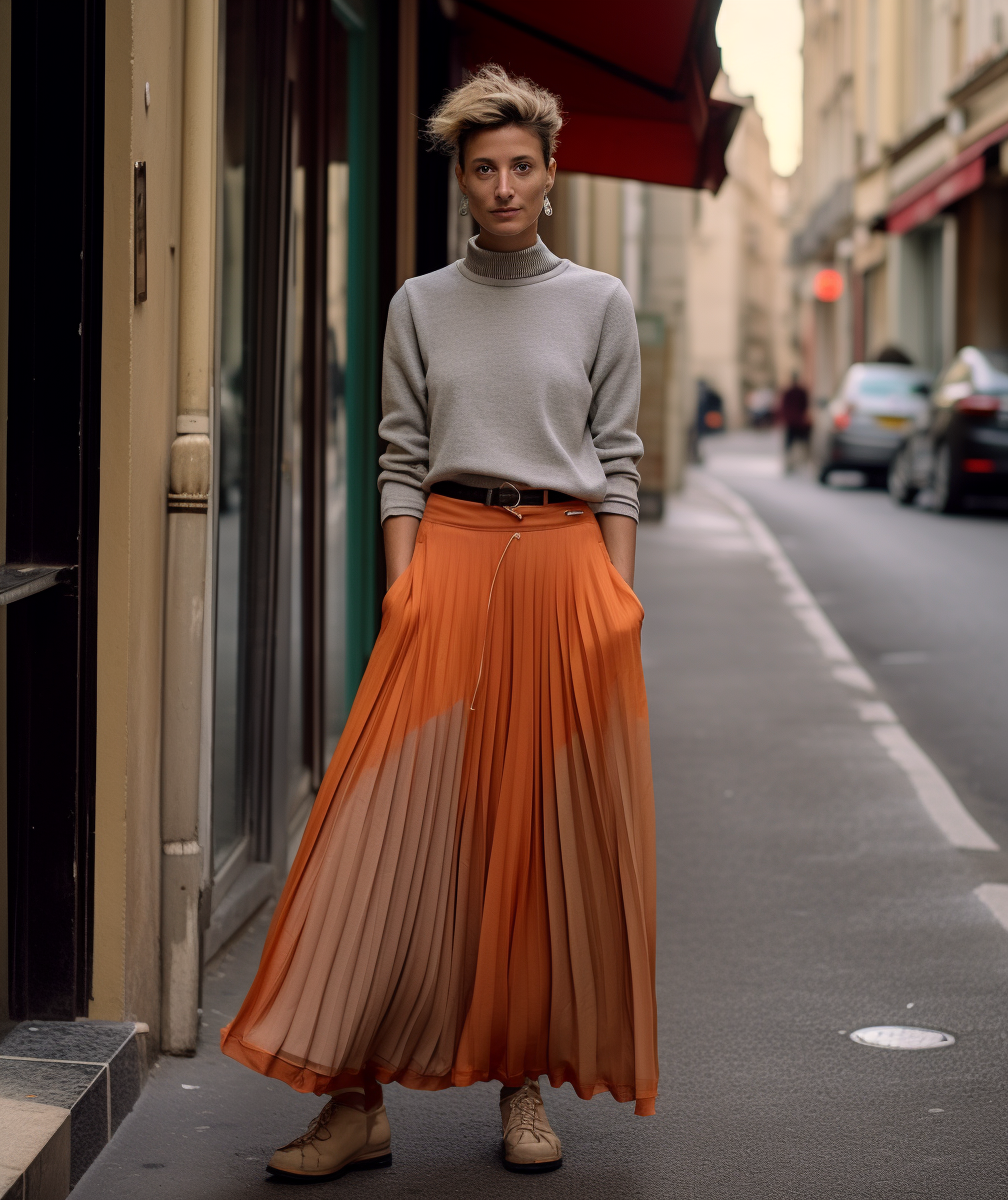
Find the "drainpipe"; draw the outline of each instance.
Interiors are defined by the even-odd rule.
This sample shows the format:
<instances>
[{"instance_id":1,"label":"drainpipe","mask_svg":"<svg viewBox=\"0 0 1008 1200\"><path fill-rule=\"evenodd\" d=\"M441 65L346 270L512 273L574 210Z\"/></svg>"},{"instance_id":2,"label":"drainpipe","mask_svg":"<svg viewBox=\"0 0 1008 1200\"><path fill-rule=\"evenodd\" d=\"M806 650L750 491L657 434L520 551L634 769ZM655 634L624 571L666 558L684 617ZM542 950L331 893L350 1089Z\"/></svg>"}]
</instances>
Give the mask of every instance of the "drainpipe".
<instances>
[{"instance_id":1,"label":"drainpipe","mask_svg":"<svg viewBox=\"0 0 1008 1200\"><path fill-rule=\"evenodd\" d=\"M213 289L217 91L217 0L185 0L179 312L179 384L176 435L171 449L166 574L162 769L161 1046L167 1054L193 1054L197 1048L200 973L200 890L204 849L199 842L199 799L205 585L211 462L209 430L213 352Z\"/></svg>"}]
</instances>

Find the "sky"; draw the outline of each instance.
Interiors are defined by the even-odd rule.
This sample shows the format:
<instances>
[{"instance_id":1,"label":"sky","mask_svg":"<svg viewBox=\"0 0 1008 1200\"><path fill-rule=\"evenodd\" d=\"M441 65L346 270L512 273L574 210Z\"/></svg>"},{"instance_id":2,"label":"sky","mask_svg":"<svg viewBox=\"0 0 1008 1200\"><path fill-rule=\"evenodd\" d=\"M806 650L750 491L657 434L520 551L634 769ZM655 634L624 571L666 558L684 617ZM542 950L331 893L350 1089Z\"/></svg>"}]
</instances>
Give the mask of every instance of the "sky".
<instances>
[{"instance_id":1,"label":"sky","mask_svg":"<svg viewBox=\"0 0 1008 1200\"><path fill-rule=\"evenodd\" d=\"M752 95L769 140L772 165L780 175L790 175L800 161L802 128L802 65L801 60L802 16L800 0L723 0L716 28L717 40L722 50L723 66L732 89L737 95Z\"/></svg>"}]
</instances>

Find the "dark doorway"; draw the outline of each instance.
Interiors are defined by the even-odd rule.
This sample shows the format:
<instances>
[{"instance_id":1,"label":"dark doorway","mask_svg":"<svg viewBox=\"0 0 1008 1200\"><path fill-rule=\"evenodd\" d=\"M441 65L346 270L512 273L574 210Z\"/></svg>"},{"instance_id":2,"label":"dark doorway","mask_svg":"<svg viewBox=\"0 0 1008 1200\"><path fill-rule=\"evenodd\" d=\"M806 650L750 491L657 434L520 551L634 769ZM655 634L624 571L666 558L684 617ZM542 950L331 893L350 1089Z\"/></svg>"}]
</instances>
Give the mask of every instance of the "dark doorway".
<instances>
[{"instance_id":1,"label":"dark doorway","mask_svg":"<svg viewBox=\"0 0 1008 1200\"><path fill-rule=\"evenodd\" d=\"M433 149L421 138L417 151L416 274L424 274L444 267L449 261L448 234L449 197L455 198L450 187L451 165L442 153ZM437 0L421 0L419 28L417 106L421 126L432 114L453 82L452 61L452 43L453 23L444 16Z\"/></svg>"},{"instance_id":2,"label":"dark doorway","mask_svg":"<svg viewBox=\"0 0 1008 1200\"><path fill-rule=\"evenodd\" d=\"M13 602L8 612L8 836L10 1012L16 1018L70 1019L87 1014L91 980L94 835L98 469L99 459L105 0L64 7L55 21L50 7L33 0L12 5L12 29L7 509L8 563L62 566L56 586Z\"/></svg>"}]
</instances>

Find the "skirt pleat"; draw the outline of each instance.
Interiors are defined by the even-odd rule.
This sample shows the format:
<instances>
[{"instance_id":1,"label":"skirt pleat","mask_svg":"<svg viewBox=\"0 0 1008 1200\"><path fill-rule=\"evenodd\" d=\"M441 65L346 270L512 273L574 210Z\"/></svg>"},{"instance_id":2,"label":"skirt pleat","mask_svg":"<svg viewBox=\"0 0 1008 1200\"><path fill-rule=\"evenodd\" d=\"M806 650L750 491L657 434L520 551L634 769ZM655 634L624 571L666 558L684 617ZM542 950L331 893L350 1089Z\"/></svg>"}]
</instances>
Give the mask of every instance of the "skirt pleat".
<instances>
[{"instance_id":1,"label":"skirt pleat","mask_svg":"<svg viewBox=\"0 0 1008 1200\"><path fill-rule=\"evenodd\" d=\"M647 706L638 642L643 608L609 561L596 520L587 506L525 508L521 522L507 512L431 495L410 566L385 596L380 633L272 921L256 978L238 1014L220 1035L225 1053L300 1090L322 1094L370 1075L427 1090L493 1079L510 1086L545 1074L556 1087L567 1080L584 1099L603 1091L653 1113L658 1080L655 990L655 837Z\"/></svg>"}]
</instances>

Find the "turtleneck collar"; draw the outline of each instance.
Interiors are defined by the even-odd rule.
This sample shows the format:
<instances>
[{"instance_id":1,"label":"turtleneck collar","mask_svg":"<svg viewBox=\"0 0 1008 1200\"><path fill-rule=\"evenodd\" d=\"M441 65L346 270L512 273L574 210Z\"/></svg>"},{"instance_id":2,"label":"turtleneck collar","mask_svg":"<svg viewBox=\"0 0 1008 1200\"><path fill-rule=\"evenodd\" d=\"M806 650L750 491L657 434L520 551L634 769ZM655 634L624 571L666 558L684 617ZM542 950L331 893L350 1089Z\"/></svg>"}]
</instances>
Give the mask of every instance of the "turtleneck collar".
<instances>
[{"instance_id":1,"label":"turtleneck collar","mask_svg":"<svg viewBox=\"0 0 1008 1200\"><path fill-rule=\"evenodd\" d=\"M468 272L483 279L495 281L517 281L530 279L551 272L565 262L552 253L539 237L534 245L523 250L498 252L484 249L476 245L476 237L469 239L463 263Z\"/></svg>"}]
</instances>

